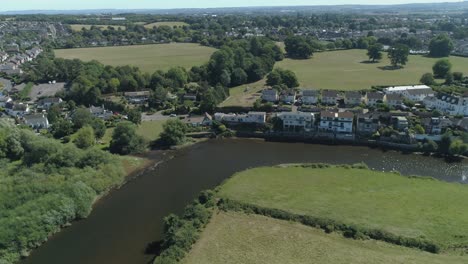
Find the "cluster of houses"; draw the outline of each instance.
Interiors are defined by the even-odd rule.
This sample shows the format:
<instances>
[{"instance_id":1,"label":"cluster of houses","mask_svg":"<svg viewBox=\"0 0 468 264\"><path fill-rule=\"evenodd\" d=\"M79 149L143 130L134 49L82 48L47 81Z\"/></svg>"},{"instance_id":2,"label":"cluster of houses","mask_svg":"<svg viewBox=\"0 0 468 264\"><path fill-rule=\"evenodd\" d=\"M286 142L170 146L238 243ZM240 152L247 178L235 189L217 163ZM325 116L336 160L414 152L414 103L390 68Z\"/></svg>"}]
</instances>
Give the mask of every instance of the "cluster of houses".
<instances>
[{"instance_id":1,"label":"cluster of houses","mask_svg":"<svg viewBox=\"0 0 468 264\"><path fill-rule=\"evenodd\" d=\"M42 53L42 49L38 47L34 47L23 52L20 52L19 45L17 44L9 44L11 45L5 50L9 52L4 52L0 51L0 72L2 72L9 75L22 74L22 71L20 67L23 63L29 62L35 59L38 55Z\"/></svg>"},{"instance_id":2,"label":"cluster of houses","mask_svg":"<svg viewBox=\"0 0 468 264\"><path fill-rule=\"evenodd\" d=\"M371 92L363 93L355 91L348 91L343 94L336 90L304 90L300 93L296 93L295 91L289 91L280 93L276 90L270 88L262 91L262 95L261 97L263 101L275 103L280 102L287 104L292 104L299 103L303 105L315 105L319 104L331 106L334 106L338 104L343 104L348 107L357 106L363 104L367 106L375 107L379 104L386 104L395 108L404 107L403 102L403 98L416 102L422 102L427 97L435 96L435 92L429 87L425 85L417 85L415 86L403 86L386 88L383 92Z\"/></svg>"}]
</instances>

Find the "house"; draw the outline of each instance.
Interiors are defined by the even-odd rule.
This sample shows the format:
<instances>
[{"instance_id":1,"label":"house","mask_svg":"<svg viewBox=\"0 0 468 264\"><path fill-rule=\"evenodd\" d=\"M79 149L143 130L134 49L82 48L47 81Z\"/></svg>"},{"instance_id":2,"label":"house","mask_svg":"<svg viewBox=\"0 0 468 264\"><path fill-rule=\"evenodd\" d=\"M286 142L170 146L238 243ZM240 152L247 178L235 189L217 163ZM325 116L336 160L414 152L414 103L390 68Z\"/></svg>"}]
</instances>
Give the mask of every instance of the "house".
<instances>
[{"instance_id":1,"label":"house","mask_svg":"<svg viewBox=\"0 0 468 264\"><path fill-rule=\"evenodd\" d=\"M314 118L314 114L310 113L296 112L281 112L276 115L282 122L283 120L283 130L286 131L303 131L308 132L312 131L314 124L315 119Z\"/></svg>"},{"instance_id":2,"label":"house","mask_svg":"<svg viewBox=\"0 0 468 264\"><path fill-rule=\"evenodd\" d=\"M6 95L4 95L0 93L0 107L2 108L6 107L7 104L12 102L12 98Z\"/></svg>"},{"instance_id":3,"label":"house","mask_svg":"<svg viewBox=\"0 0 468 264\"><path fill-rule=\"evenodd\" d=\"M426 97L423 101L424 105L429 109L434 109L444 113L447 113L451 115L461 115L468 116L468 95L459 96L457 95L452 95L443 93L439 93L435 96L430 96Z\"/></svg>"},{"instance_id":4,"label":"house","mask_svg":"<svg viewBox=\"0 0 468 264\"><path fill-rule=\"evenodd\" d=\"M59 104L63 102L63 101L61 98L57 97L53 97L51 98L46 98L40 99L37 103L38 108L45 109L49 109L51 106Z\"/></svg>"},{"instance_id":5,"label":"house","mask_svg":"<svg viewBox=\"0 0 468 264\"><path fill-rule=\"evenodd\" d=\"M6 110L7 114L13 117L22 117L30 113L30 109L28 105L29 104L18 103L14 103L12 104L6 104Z\"/></svg>"},{"instance_id":6,"label":"house","mask_svg":"<svg viewBox=\"0 0 468 264\"><path fill-rule=\"evenodd\" d=\"M186 93L185 95L184 93L183 100L186 101L197 101L197 95L192 93Z\"/></svg>"},{"instance_id":7,"label":"house","mask_svg":"<svg viewBox=\"0 0 468 264\"><path fill-rule=\"evenodd\" d=\"M9 63L4 64L0 65L0 72L2 72L8 75L22 74L24 72L17 66L19 65L14 64L9 62Z\"/></svg>"},{"instance_id":8,"label":"house","mask_svg":"<svg viewBox=\"0 0 468 264\"><path fill-rule=\"evenodd\" d=\"M345 93L345 97L344 99L345 105L349 106L353 106L360 105L363 101L364 99L361 93L359 92L353 91L349 91Z\"/></svg>"},{"instance_id":9,"label":"house","mask_svg":"<svg viewBox=\"0 0 468 264\"><path fill-rule=\"evenodd\" d=\"M368 92L365 97L365 101L366 105L371 106L375 106L378 104L385 103L386 99L386 98L385 94L377 92Z\"/></svg>"},{"instance_id":10,"label":"house","mask_svg":"<svg viewBox=\"0 0 468 264\"><path fill-rule=\"evenodd\" d=\"M421 120L421 122L424 128L425 128L426 134L437 135L443 134L443 132L446 128L450 127L454 124L453 123L450 119L442 117L432 117L428 118L425 118Z\"/></svg>"},{"instance_id":11,"label":"house","mask_svg":"<svg viewBox=\"0 0 468 264\"><path fill-rule=\"evenodd\" d=\"M338 91L332 90L326 90L322 92L322 101L321 99L322 104L331 105L336 105L338 100L340 100Z\"/></svg>"},{"instance_id":12,"label":"house","mask_svg":"<svg viewBox=\"0 0 468 264\"><path fill-rule=\"evenodd\" d=\"M0 62L6 62L4 61L8 60L9 55L5 52L0 51Z\"/></svg>"},{"instance_id":13,"label":"house","mask_svg":"<svg viewBox=\"0 0 468 264\"><path fill-rule=\"evenodd\" d=\"M242 124L240 123L249 124L265 124L266 122L266 112L249 112L246 114L233 114L215 113L215 120L219 122L225 122L231 124Z\"/></svg>"},{"instance_id":14,"label":"house","mask_svg":"<svg viewBox=\"0 0 468 264\"><path fill-rule=\"evenodd\" d=\"M124 96L129 103L132 104L144 104L148 101L151 94L150 91L139 91L135 92L126 92L125 91Z\"/></svg>"},{"instance_id":15,"label":"house","mask_svg":"<svg viewBox=\"0 0 468 264\"><path fill-rule=\"evenodd\" d=\"M19 52L19 45L15 43L11 43L11 44L4 45L6 46L4 47L6 52L10 53L14 53Z\"/></svg>"},{"instance_id":16,"label":"house","mask_svg":"<svg viewBox=\"0 0 468 264\"><path fill-rule=\"evenodd\" d=\"M312 105L317 104L320 98L320 91L318 90L303 90L302 93L302 103L308 105Z\"/></svg>"},{"instance_id":17,"label":"house","mask_svg":"<svg viewBox=\"0 0 468 264\"><path fill-rule=\"evenodd\" d=\"M212 116L207 113L206 113L202 116L189 116L186 120L185 118L186 123L190 124L190 125L195 127L204 126L210 126L213 124L213 120Z\"/></svg>"},{"instance_id":18,"label":"house","mask_svg":"<svg viewBox=\"0 0 468 264\"><path fill-rule=\"evenodd\" d=\"M399 130L402 131L406 130L409 126L408 119L406 117L402 116L393 116L392 119L394 127L394 128Z\"/></svg>"},{"instance_id":19,"label":"house","mask_svg":"<svg viewBox=\"0 0 468 264\"><path fill-rule=\"evenodd\" d=\"M296 102L296 92L294 91L286 91L288 92L283 92L281 95L281 100L283 103L292 105L293 104Z\"/></svg>"},{"instance_id":20,"label":"house","mask_svg":"<svg viewBox=\"0 0 468 264\"><path fill-rule=\"evenodd\" d=\"M353 133L354 114L351 112L340 112L322 111L320 114L320 120L319 129L320 131L338 133Z\"/></svg>"},{"instance_id":21,"label":"house","mask_svg":"<svg viewBox=\"0 0 468 264\"><path fill-rule=\"evenodd\" d=\"M387 118L386 113L381 113L372 112L364 114L360 114L357 116L357 120L356 129L357 133L363 135L370 135L374 133L384 126Z\"/></svg>"},{"instance_id":22,"label":"house","mask_svg":"<svg viewBox=\"0 0 468 264\"><path fill-rule=\"evenodd\" d=\"M386 97L386 101L389 106L396 108L396 107L400 107L403 103L403 96L400 94L396 94L397 93L393 94L387 94Z\"/></svg>"},{"instance_id":23,"label":"house","mask_svg":"<svg viewBox=\"0 0 468 264\"><path fill-rule=\"evenodd\" d=\"M279 100L279 96L277 91L273 89L264 89L262 92L261 98L263 101L270 102L277 102Z\"/></svg>"},{"instance_id":24,"label":"house","mask_svg":"<svg viewBox=\"0 0 468 264\"><path fill-rule=\"evenodd\" d=\"M100 107L90 106L92 107L88 108L89 111L94 117L99 118L104 120L108 120L109 119L113 116L113 112L105 109L104 106Z\"/></svg>"},{"instance_id":25,"label":"house","mask_svg":"<svg viewBox=\"0 0 468 264\"><path fill-rule=\"evenodd\" d=\"M434 96L435 94L431 87L424 85L416 85L412 86L398 86L385 88L384 91L387 95L390 94L399 94L408 99L417 102L422 102L426 97L430 96Z\"/></svg>"},{"instance_id":26,"label":"house","mask_svg":"<svg viewBox=\"0 0 468 264\"><path fill-rule=\"evenodd\" d=\"M41 114L36 114L28 115L24 116L24 120L25 124L34 129L47 129L51 126L49 126L49 122L47 118L47 115L43 113L39 113Z\"/></svg>"}]
</instances>

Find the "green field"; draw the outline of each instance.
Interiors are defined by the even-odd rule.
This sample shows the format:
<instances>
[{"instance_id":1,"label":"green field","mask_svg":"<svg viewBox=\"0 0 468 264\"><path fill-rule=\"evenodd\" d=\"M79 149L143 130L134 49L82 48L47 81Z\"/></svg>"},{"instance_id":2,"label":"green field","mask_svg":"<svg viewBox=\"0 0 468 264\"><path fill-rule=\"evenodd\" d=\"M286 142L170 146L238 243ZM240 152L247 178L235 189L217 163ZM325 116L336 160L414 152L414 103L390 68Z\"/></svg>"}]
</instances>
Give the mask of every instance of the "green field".
<instances>
[{"instance_id":1,"label":"green field","mask_svg":"<svg viewBox=\"0 0 468 264\"><path fill-rule=\"evenodd\" d=\"M184 22L174 21L168 21L164 22L157 22L144 25L145 28L151 29L154 27L164 26L175 27L173 26L179 27L188 26L188 24Z\"/></svg>"},{"instance_id":2,"label":"green field","mask_svg":"<svg viewBox=\"0 0 468 264\"><path fill-rule=\"evenodd\" d=\"M286 59L276 64L276 67L293 70L298 77L302 88L330 89L343 90L358 90L369 89L374 85L401 85L418 84L421 76L425 73L432 72L432 66L438 59L424 57L422 56L410 56L408 64L403 69L393 70L385 70L380 68L391 65L384 52L384 59L378 63L362 63L368 60L365 50L346 50L344 51L338 51L315 53L312 59L304 60L296 60ZM456 57L449 58L453 65L452 71L458 71L468 73L468 58Z\"/></svg>"},{"instance_id":3,"label":"green field","mask_svg":"<svg viewBox=\"0 0 468 264\"><path fill-rule=\"evenodd\" d=\"M347 239L337 234L326 234L320 230L295 223L278 220L262 216L230 212L214 214L214 216L189 254L181 263L188 264L216 264L220 263L229 264L254 263L276 264L291 263L337 264L378 263L384 264L403 263L467 263L467 258L444 255L436 255L412 249L397 246L374 240L359 240Z\"/></svg>"},{"instance_id":4,"label":"green field","mask_svg":"<svg viewBox=\"0 0 468 264\"><path fill-rule=\"evenodd\" d=\"M107 27L111 26L115 28L117 31L120 27L121 30L126 30L126 28L125 26L115 25L94 25L76 24L71 24L70 26L73 31L81 31L83 27L84 28L89 30L92 26L99 27L97 28L102 29L100 30L107 29Z\"/></svg>"},{"instance_id":5,"label":"green field","mask_svg":"<svg viewBox=\"0 0 468 264\"><path fill-rule=\"evenodd\" d=\"M251 107L255 101L261 97L261 92L265 85L265 80L260 81L255 83L247 84L235 87L230 89L230 96L224 101L220 105L221 107L236 106Z\"/></svg>"},{"instance_id":6,"label":"green field","mask_svg":"<svg viewBox=\"0 0 468 264\"><path fill-rule=\"evenodd\" d=\"M153 141L159 138L159 136L163 130L163 124L165 123L165 119L164 121L147 121L143 122L138 126L137 130L137 134L145 138L145 140L149 141Z\"/></svg>"},{"instance_id":7,"label":"green field","mask_svg":"<svg viewBox=\"0 0 468 264\"><path fill-rule=\"evenodd\" d=\"M391 173L386 173L360 169L331 168L317 169L295 167L285 168L273 167L271 168L258 168L239 173L229 180L221 187L220 196L246 203L253 204L263 207L281 209L293 213L326 218L347 224L351 224L366 228L383 230L403 237L414 238L423 238L441 246L443 251L451 251L468 247L468 198L468 186L458 184L441 182L433 179L415 178L410 178Z\"/></svg>"},{"instance_id":8,"label":"green field","mask_svg":"<svg viewBox=\"0 0 468 264\"><path fill-rule=\"evenodd\" d=\"M194 66L201 65L209 60L210 56L216 49L195 44L187 43L172 43L170 44L142 45L128 46L68 49L63 49L55 50L56 56L67 59L79 59L86 61L97 60L106 65L118 66L131 65L137 66L142 70L146 72L152 73L157 70L166 70L172 67L181 66L188 69Z\"/></svg>"}]
</instances>

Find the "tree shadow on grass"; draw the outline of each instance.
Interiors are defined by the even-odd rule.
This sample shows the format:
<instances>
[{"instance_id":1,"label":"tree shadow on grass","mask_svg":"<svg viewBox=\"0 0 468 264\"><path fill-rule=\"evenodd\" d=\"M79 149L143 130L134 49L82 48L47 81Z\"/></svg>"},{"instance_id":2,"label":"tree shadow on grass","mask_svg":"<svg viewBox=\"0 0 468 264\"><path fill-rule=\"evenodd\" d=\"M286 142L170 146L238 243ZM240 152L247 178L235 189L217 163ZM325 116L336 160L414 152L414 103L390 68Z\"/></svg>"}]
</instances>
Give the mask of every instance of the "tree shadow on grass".
<instances>
[{"instance_id":1,"label":"tree shadow on grass","mask_svg":"<svg viewBox=\"0 0 468 264\"><path fill-rule=\"evenodd\" d=\"M360 63L365 64L376 64L380 62L378 61L364 60L365 61L361 61Z\"/></svg>"},{"instance_id":2,"label":"tree shadow on grass","mask_svg":"<svg viewBox=\"0 0 468 264\"><path fill-rule=\"evenodd\" d=\"M381 70L388 71L403 69L403 67L401 66L396 66L389 65L385 66L382 66L376 67Z\"/></svg>"}]
</instances>

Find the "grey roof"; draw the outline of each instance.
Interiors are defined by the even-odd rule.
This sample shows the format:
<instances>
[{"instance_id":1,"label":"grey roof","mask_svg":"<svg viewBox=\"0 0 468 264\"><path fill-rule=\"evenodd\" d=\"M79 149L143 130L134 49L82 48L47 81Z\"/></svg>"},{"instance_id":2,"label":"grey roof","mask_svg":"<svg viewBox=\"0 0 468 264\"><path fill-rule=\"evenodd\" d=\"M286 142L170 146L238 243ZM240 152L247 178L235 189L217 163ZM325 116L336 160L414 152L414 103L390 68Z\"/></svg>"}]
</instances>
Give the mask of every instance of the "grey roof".
<instances>
[{"instance_id":1,"label":"grey roof","mask_svg":"<svg viewBox=\"0 0 468 264\"><path fill-rule=\"evenodd\" d=\"M338 91L334 90L326 90L322 92L322 97L338 97L339 93Z\"/></svg>"},{"instance_id":2,"label":"grey roof","mask_svg":"<svg viewBox=\"0 0 468 264\"><path fill-rule=\"evenodd\" d=\"M398 94L387 94L387 100L391 101L402 100L403 100L403 99L402 95Z\"/></svg>"},{"instance_id":3,"label":"grey roof","mask_svg":"<svg viewBox=\"0 0 468 264\"><path fill-rule=\"evenodd\" d=\"M304 96L316 97L320 95L320 91L318 90L303 90L302 93L303 97Z\"/></svg>"},{"instance_id":4,"label":"grey roof","mask_svg":"<svg viewBox=\"0 0 468 264\"><path fill-rule=\"evenodd\" d=\"M345 97L349 99L354 98L354 99L358 99L362 98L362 94L358 92L354 91L349 91L345 93Z\"/></svg>"},{"instance_id":5,"label":"grey roof","mask_svg":"<svg viewBox=\"0 0 468 264\"><path fill-rule=\"evenodd\" d=\"M458 96L448 95L450 94L439 93L438 95L437 93L437 98L444 101L454 104L458 104L459 100L459 98Z\"/></svg>"},{"instance_id":6,"label":"grey roof","mask_svg":"<svg viewBox=\"0 0 468 264\"><path fill-rule=\"evenodd\" d=\"M434 93L432 89L430 88L425 88L423 89L413 89L407 90L408 94L413 95L431 94L433 94Z\"/></svg>"},{"instance_id":7,"label":"grey roof","mask_svg":"<svg viewBox=\"0 0 468 264\"><path fill-rule=\"evenodd\" d=\"M384 94L382 93L374 92L371 92L367 93L367 98L370 99L379 100L383 100L384 96Z\"/></svg>"}]
</instances>

